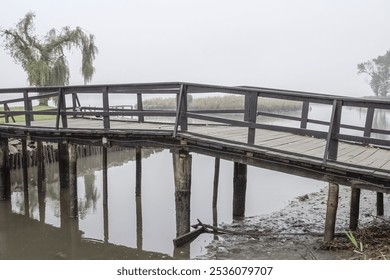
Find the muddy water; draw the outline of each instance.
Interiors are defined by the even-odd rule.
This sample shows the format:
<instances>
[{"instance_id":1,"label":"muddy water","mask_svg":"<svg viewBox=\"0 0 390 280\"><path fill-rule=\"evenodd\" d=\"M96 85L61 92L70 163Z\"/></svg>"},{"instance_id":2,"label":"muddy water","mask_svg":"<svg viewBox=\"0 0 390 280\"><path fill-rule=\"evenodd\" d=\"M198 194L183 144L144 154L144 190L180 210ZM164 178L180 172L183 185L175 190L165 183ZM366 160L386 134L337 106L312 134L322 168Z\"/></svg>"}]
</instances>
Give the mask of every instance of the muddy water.
<instances>
[{"instance_id":1,"label":"muddy water","mask_svg":"<svg viewBox=\"0 0 390 280\"><path fill-rule=\"evenodd\" d=\"M78 183L79 215L78 219L70 219L61 215L64 202L60 200L60 191L58 179L58 168L56 164L47 166L47 175L46 194L38 195L36 185L36 168L29 169L29 192L23 192L22 171L12 171L12 198L10 203L0 201L0 259L138 259L191 258L207 253L206 247L214 237L210 234L203 234L188 246L175 251L172 241L176 235L172 154L167 149L143 150L142 171L142 198L137 200L135 196L135 150L108 153L108 207L103 207L103 174L100 156L78 159ZM282 208L295 197L320 190L325 184L321 182L258 168L248 167L248 180L246 210L246 216L254 216L271 213ZM195 224L197 219L209 224L213 224L212 198L214 159L203 155L193 154L191 210L191 222ZM232 197L233 163L221 160L220 181L217 213L216 217L218 224L232 222ZM350 121L364 123L365 112L351 111L346 116L346 122ZM322 107L313 109L309 117L321 119L324 114L329 114L329 108Z\"/></svg>"}]
</instances>

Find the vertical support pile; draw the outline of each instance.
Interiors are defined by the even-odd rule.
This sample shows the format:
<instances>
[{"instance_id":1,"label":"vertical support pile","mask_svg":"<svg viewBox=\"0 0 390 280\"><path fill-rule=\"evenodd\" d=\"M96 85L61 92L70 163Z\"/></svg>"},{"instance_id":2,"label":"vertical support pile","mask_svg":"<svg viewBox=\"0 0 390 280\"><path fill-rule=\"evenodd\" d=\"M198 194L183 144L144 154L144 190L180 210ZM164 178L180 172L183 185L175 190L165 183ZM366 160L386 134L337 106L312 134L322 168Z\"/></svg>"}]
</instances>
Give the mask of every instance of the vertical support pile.
<instances>
[{"instance_id":1,"label":"vertical support pile","mask_svg":"<svg viewBox=\"0 0 390 280\"><path fill-rule=\"evenodd\" d=\"M257 114L257 110L258 96L257 92L252 92L252 93L245 95L245 106L244 121L246 121L250 123L251 124L256 124ZM254 144L256 131L255 127L249 126L248 131L248 136L247 140L248 144Z\"/></svg>"},{"instance_id":2,"label":"vertical support pile","mask_svg":"<svg viewBox=\"0 0 390 280\"><path fill-rule=\"evenodd\" d=\"M214 178L213 187L213 198L212 207L215 208L217 207L218 194L219 180L220 162L220 158L215 158Z\"/></svg>"},{"instance_id":3,"label":"vertical support pile","mask_svg":"<svg viewBox=\"0 0 390 280\"><path fill-rule=\"evenodd\" d=\"M10 200L11 196L10 172L9 163L9 155L8 142L8 138L2 137L0 137L0 200Z\"/></svg>"},{"instance_id":4,"label":"vertical support pile","mask_svg":"<svg viewBox=\"0 0 390 280\"><path fill-rule=\"evenodd\" d=\"M190 231L190 209L191 187L191 176L192 156L186 151L181 151L179 152L173 152L173 161L175 188L175 194L176 216L176 232L177 236L182 235Z\"/></svg>"},{"instance_id":5,"label":"vertical support pile","mask_svg":"<svg viewBox=\"0 0 390 280\"><path fill-rule=\"evenodd\" d=\"M325 225L324 241L326 242L330 241L334 239L335 227L336 219L338 204L339 189L339 185L334 183L329 183L328 199L327 204L326 218Z\"/></svg>"},{"instance_id":6,"label":"vertical support pile","mask_svg":"<svg viewBox=\"0 0 390 280\"><path fill-rule=\"evenodd\" d=\"M247 177L247 165L241 163L235 162L234 163L233 188L233 219L241 219L245 218L245 206L246 199Z\"/></svg>"},{"instance_id":7,"label":"vertical support pile","mask_svg":"<svg viewBox=\"0 0 390 280\"><path fill-rule=\"evenodd\" d=\"M143 110L143 104L142 95L141 93L137 93L137 111L139 111L141 113ZM138 117L138 123L143 123L144 121L144 116L140 114Z\"/></svg>"},{"instance_id":8,"label":"vertical support pile","mask_svg":"<svg viewBox=\"0 0 390 280\"><path fill-rule=\"evenodd\" d=\"M354 231L357 229L358 225L359 216L360 200L361 189L359 188L352 188L351 191L351 195L350 214L350 218L349 229Z\"/></svg>"},{"instance_id":9,"label":"vertical support pile","mask_svg":"<svg viewBox=\"0 0 390 280\"><path fill-rule=\"evenodd\" d=\"M383 201L384 197L383 198L384 194L380 192L377 192L377 216L383 216L384 214L384 199Z\"/></svg>"}]
</instances>

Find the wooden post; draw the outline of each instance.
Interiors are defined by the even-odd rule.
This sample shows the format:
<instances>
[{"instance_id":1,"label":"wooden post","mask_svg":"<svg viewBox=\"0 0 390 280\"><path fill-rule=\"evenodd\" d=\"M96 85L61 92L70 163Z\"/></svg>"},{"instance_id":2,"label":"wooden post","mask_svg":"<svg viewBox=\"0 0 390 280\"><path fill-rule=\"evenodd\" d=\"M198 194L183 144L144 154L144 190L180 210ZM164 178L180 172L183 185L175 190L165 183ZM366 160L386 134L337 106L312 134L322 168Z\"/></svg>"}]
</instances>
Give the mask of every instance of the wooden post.
<instances>
[{"instance_id":1,"label":"wooden post","mask_svg":"<svg viewBox=\"0 0 390 280\"><path fill-rule=\"evenodd\" d=\"M215 208L217 207L218 194L219 180L220 162L220 158L215 158L214 178L213 189L213 198L212 207Z\"/></svg>"},{"instance_id":2,"label":"wooden post","mask_svg":"<svg viewBox=\"0 0 390 280\"><path fill-rule=\"evenodd\" d=\"M357 230L359 217L360 199L361 189L359 188L352 188L351 191L351 195L350 214L350 218L349 229L353 231Z\"/></svg>"},{"instance_id":3,"label":"wooden post","mask_svg":"<svg viewBox=\"0 0 390 280\"><path fill-rule=\"evenodd\" d=\"M22 161L23 177L23 181L24 191L27 191L28 189L28 167L27 150L27 142L24 138L22 141L21 139L22 147Z\"/></svg>"},{"instance_id":4,"label":"wooden post","mask_svg":"<svg viewBox=\"0 0 390 280\"><path fill-rule=\"evenodd\" d=\"M245 96L245 107L244 120L250 123L251 124L256 124L257 114L257 110L258 96L257 92L253 92L251 93L247 93ZM248 136L247 140L248 144L254 144L255 140L255 138L256 128L254 127L249 126L248 131Z\"/></svg>"},{"instance_id":5,"label":"wooden post","mask_svg":"<svg viewBox=\"0 0 390 280\"><path fill-rule=\"evenodd\" d=\"M31 126L31 119L30 104L28 98L28 91L24 91L23 93L24 103L25 119L25 123L27 127Z\"/></svg>"},{"instance_id":6,"label":"wooden post","mask_svg":"<svg viewBox=\"0 0 390 280\"><path fill-rule=\"evenodd\" d=\"M137 250L142 250L143 244L143 228L142 209L142 199L140 196L136 196L136 223L137 241Z\"/></svg>"},{"instance_id":7,"label":"wooden post","mask_svg":"<svg viewBox=\"0 0 390 280\"><path fill-rule=\"evenodd\" d=\"M8 138L2 137L0 137L0 200L10 200L11 196L10 172L9 163L9 153L8 142Z\"/></svg>"},{"instance_id":8,"label":"wooden post","mask_svg":"<svg viewBox=\"0 0 390 280\"><path fill-rule=\"evenodd\" d=\"M69 164L69 182L70 204L70 216L74 218L78 216L78 205L77 184L77 152L76 145L71 143L72 144L68 144Z\"/></svg>"},{"instance_id":9,"label":"wooden post","mask_svg":"<svg viewBox=\"0 0 390 280\"><path fill-rule=\"evenodd\" d=\"M377 192L377 216L383 216L384 214L384 199L383 201L384 197L383 198L384 194L380 192Z\"/></svg>"},{"instance_id":10,"label":"wooden post","mask_svg":"<svg viewBox=\"0 0 390 280\"><path fill-rule=\"evenodd\" d=\"M301 118L300 128L305 129L307 128L308 118L309 111L310 107L310 103L308 101L304 101L302 105L302 109Z\"/></svg>"},{"instance_id":11,"label":"wooden post","mask_svg":"<svg viewBox=\"0 0 390 280\"><path fill-rule=\"evenodd\" d=\"M181 89L181 93L180 93L182 96L180 102L181 100L180 109L180 113L179 111L180 117L180 125L181 131L187 131L188 129L187 107L187 87L186 85L182 85L180 91Z\"/></svg>"},{"instance_id":12,"label":"wooden post","mask_svg":"<svg viewBox=\"0 0 390 280\"><path fill-rule=\"evenodd\" d=\"M103 158L102 162L103 166L103 222L104 238L104 242L107 243L109 239L109 231L108 210L108 176L107 172L108 166L108 160L107 147L103 146L102 151Z\"/></svg>"},{"instance_id":13,"label":"wooden post","mask_svg":"<svg viewBox=\"0 0 390 280\"><path fill-rule=\"evenodd\" d=\"M173 161L175 188L175 194L176 216L176 231L177 237L186 233L190 232L190 209L191 187L191 176L192 156L186 151L182 151L178 152L173 152Z\"/></svg>"},{"instance_id":14,"label":"wooden post","mask_svg":"<svg viewBox=\"0 0 390 280\"><path fill-rule=\"evenodd\" d=\"M339 188L339 184L329 183L328 200L327 205L326 218L325 225L324 242L328 242L334 239L335 228L336 218L338 204Z\"/></svg>"},{"instance_id":15,"label":"wooden post","mask_svg":"<svg viewBox=\"0 0 390 280\"><path fill-rule=\"evenodd\" d=\"M105 130L111 129L110 128L110 124L109 107L109 92L108 87L104 87L103 92L103 113L104 111L103 120L103 125Z\"/></svg>"},{"instance_id":16,"label":"wooden post","mask_svg":"<svg viewBox=\"0 0 390 280\"><path fill-rule=\"evenodd\" d=\"M374 117L375 109L374 107L368 107L367 110L365 125L364 132L363 136L369 138L371 135L371 133L373 122ZM366 140L363 141L367 144L368 144Z\"/></svg>"},{"instance_id":17,"label":"wooden post","mask_svg":"<svg viewBox=\"0 0 390 280\"><path fill-rule=\"evenodd\" d=\"M137 111L142 112L143 110L143 104L142 95L141 93L137 93ZM144 121L144 117L143 115L139 115L138 117L138 121L139 123L143 123Z\"/></svg>"},{"instance_id":18,"label":"wooden post","mask_svg":"<svg viewBox=\"0 0 390 280\"><path fill-rule=\"evenodd\" d=\"M342 106L343 104L341 100L334 100L330 123L328 133L326 145L324 155L324 161L325 163L328 159L333 160L337 160L338 148L338 141L337 137L336 137L340 130L341 115L342 111Z\"/></svg>"},{"instance_id":19,"label":"wooden post","mask_svg":"<svg viewBox=\"0 0 390 280\"><path fill-rule=\"evenodd\" d=\"M142 149L139 147L137 147L136 150L136 196L141 196L141 192L142 174Z\"/></svg>"},{"instance_id":20,"label":"wooden post","mask_svg":"<svg viewBox=\"0 0 390 280\"><path fill-rule=\"evenodd\" d=\"M233 219L244 219L245 215L246 190L247 184L247 165L241 163L235 162L234 161L234 165L233 188Z\"/></svg>"},{"instance_id":21,"label":"wooden post","mask_svg":"<svg viewBox=\"0 0 390 280\"><path fill-rule=\"evenodd\" d=\"M59 171L60 183L60 187L63 188L68 188L69 186L69 155L68 144L66 143L58 143L58 157L59 167L60 173Z\"/></svg>"},{"instance_id":22,"label":"wooden post","mask_svg":"<svg viewBox=\"0 0 390 280\"><path fill-rule=\"evenodd\" d=\"M107 161L107 147L103 147L102 155L103 173L103 205L108 205L108 181L107 170L108 166Z\"/></svg>"}]
</instances>

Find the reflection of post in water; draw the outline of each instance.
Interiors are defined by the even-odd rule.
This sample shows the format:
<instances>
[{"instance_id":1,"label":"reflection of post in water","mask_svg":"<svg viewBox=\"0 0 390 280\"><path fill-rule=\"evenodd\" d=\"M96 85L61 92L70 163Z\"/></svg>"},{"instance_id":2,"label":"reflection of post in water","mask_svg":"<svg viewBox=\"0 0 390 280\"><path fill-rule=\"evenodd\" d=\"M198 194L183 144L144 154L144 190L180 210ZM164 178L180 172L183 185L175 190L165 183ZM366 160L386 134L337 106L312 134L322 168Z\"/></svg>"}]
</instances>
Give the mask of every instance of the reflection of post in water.
<instances>
[{"instance_id":1,"label":"reflection of post in water","mask_svg":"<svg viewBox=\"0 0 390 280\"><path fill-rule=\"evenodd\" d=\"M27 190L28 192L28 170L27 153L27 142L24 138L22 141L21 139L22 147L22 160L23 178L23 183L25 193Z\"/></svg>"},{"instance_id":2,"label":"reflection of post in water","mask_svg":"<svg viewBox=\"0 0 390 280\"><path fill-rule=\"evenodd\" d=\"M70 205L70 213L71 217L77 217L78 215L78 205L77 184L77 152L76 145L74 144L68 144L69 164L69 183Z\"/></svg>"},{"instance_id":3,"label":"reflection of post in water","mask_svg":"<svg viewBox=\"0 0 390 280\"><path fill-rule=\"evenodd\" d=\"M103 153L102 157L103 165L103 212L104 232L104 242L108 242L109 238L108 219L108 186L107 165L107 147L103 147L102 153Z\"/></svg>"},{"instance_id":4,"label":"reflection of post in water","mask_svg":"<svg viewBox=\"0 0 390 280\"><path fill-rule=\"evenodd\" d=\"M44 192L45 192L46 184L45 176L46 178L45 166L43 150L43 145L42 141L37 141L36 146L37 144L36 154L37 152L37 183L38 191L39 193Z\"/></svg>"},{"instance_id":5,"label":"reflection of post in water","mask_svg":"<svg viewBox=\"0 0 390 280\"><path fill-rule=\"evenodd\" d=\"M28 189L26 190L24 190L24 215L29 218L30 216L30 204L29 193Z\"/></svg>"},{"instance_id":6,"label":"reflection of post in water","mask_svg":"<svg viewBox=\"0 0 390 280\"><path fill-rule=\"evenodd\" d=\"M176 233L177 237L186 233L190 231L190 205L191 183L191 174L192 156L186 151L182 150L178 152L173 152L173 166L174 170L175 192L176 219Z\"/></svg>"},{"instance_id":7,"label":"reflection of post in water","mask_svg":"<svg viewBox=\"0 0 390 280\"><path fill-rule=\"evenodd\" d=\"M141 194L142 173L142 149L139 147L137 147L136 150L136 196L140 196Z\"/></svg>"},{"instance_id":8,"label":"reflection of post in water","mask_svg":"<svg viewBox=\"0 0 390 280\"><path fill-rule=\"evenodd\" d=\"M70 206L71 202L70 193L68 189L60 188L60 212L61 230L63 235L63 239L67 245L63 247L69 249L65 252L60 252L65 255L63 257L67 259L75 259L77 254L77 250L81 241L81 234L79 230L79 220L77 216L73 219L70 219L71 213L71 208Z\"/></svg>"},{"instance_id":9,"label":"reflection of post in water","mask_svg":"<svg viewBox=\"0 0 390 280\"><path fill-rule=\"evenodd\" d=\"M42 141L37 141L37 151L36 149L37 157L37 182L38 194L39 216L39 221L43 223L45 222L45 217L46 207L45 203L46 191L46 175L44 157L43 149L43 145Z\"/></svg>"},{"instance_id":10,"label":"reflection of post in water","mask_svg":"<svg viewBox=\"0 0 390 280\"><path fill-rule=\"evenodd\" d=\"M136 202L136 222L137 244L137 248L138 250L142 250L143 240L143 232L142 211L142 200L141 196L142 176L142 151L141 147L136 147L136 184L135 188Z\"/></svg>"},{"instance_id":11,"label":"reflection of post in water","mask_svg":"<svg viewBox=\"0 0 390 280\"><path fill-rule=\"evenodd\" d=\"M9 200L11 197L10 170L9 165L9 155L8 142L8 138L0 136L0 200Z\"/></svg>"},{"instance_id":12,"label":"reflection of post in water","mask_svg":"<svg viewBox=\"0 0 390 280\"><path fill-rule=\"evenodd\" d=\"M142 211L142 197L140 196L136 196L136 225L137 243L137 248L138 250L142 250L143 244L143 230Z\"/></svg>"},{"instance_id":13,"label":"reflection of post in water","mask_svg":"<svg viewBox=\"0 0 390 280\"><path fill-rule=\"evenodd\" d=\"M68 217L78 217L78 209L77 186L77 152L76 145L72 143L58 143L58 152L60 184L61 191L61 195L65 195L65 192L67 197L66 199L68 204L69 210Z\"/></svg>"}]
</instances>

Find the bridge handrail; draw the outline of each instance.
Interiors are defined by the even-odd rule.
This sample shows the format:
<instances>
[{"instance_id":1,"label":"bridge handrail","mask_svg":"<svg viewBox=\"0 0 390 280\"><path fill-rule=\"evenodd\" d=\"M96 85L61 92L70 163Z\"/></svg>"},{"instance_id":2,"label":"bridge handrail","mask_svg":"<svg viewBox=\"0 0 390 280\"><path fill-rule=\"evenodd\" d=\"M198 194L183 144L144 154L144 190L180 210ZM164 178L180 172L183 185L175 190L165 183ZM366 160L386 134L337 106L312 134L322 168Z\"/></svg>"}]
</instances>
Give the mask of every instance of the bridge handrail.
<instances>
[{"instance_id":1,"label":"bridge handrail","mask_svg":"<svg viewBox=\"0 0 390 280\"><path fill-rule=\"evenodd\" d=\"M373 133L384 135L390 135L390 130L372 127L375 110L383 109L390 110L390 100L367 99L298 91L244 86L233 87L188 83L173 82L169 83L116 84L54 87L31 87L0 89L0 94L21 93L23 97L0 101L0 105L4 105L4 111L0 113L0 117L4 117L7 123L9 117L25 115L25 125L30 127L35 115L51 115L56 116L56 129L68 128L67 118L93 116L97 114L103 119L104 129L110 129L110 117L119 116L138 116L138 122L144 122L147 116L163 116L174 117L174 126L172 134L175 138L179 132L188 132L188 118L240 127L248 129L247 145L255 145L256 129L264 129L288 132L325 139L327 144L324 155L324 163L328 160L337 160L338 140L351 141L363 144L372 144L390 147L390 140L371 137ZM188 107L188 94L203 94L205 93L220 93L242 95L245 101L243 109L207 109L195 110ZM259 97L296 101L301 103L301 116L292 116L277 112L267 112L258 109ZM145 94L175 95L177 100L176 108L172 110L164 109L143 109L143 98ZM367 109L365 125L360 126L341 123L341 115L344 107L358 107ZM114 108L108 104L110 94L137 94L137 107L126 109ZM320 120L309 118L310 104L323 104L333 106L330 120ZM78 95L92 93L102 95L103 107L94 107L94 112L87 111L87 107L81 106ZM57 97L57 108L40 111L33 111L32 101L53 97ZM258 116L291 120L299 123L299 127L292 127L258 123ZM232 120L220 115L228 113L244 114L243 120ZM352 135L341 133L339 129L349 129L363 132L363 136ZM12 111L8 104L22 102L25 110ZM328 128L328 132L316 129L307 129L310 123L324 126ZM65 96L72 95L72 105L67 107Z\"/></svg>"}]
</instances>

